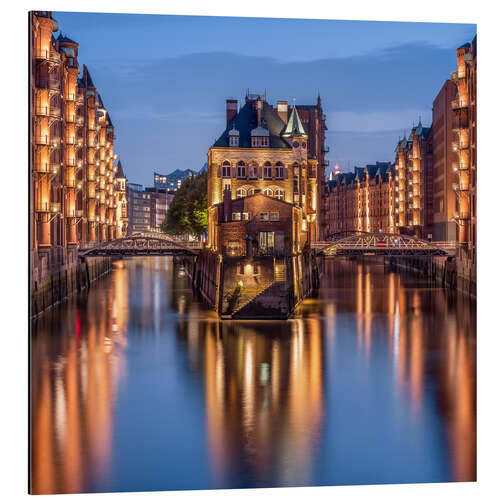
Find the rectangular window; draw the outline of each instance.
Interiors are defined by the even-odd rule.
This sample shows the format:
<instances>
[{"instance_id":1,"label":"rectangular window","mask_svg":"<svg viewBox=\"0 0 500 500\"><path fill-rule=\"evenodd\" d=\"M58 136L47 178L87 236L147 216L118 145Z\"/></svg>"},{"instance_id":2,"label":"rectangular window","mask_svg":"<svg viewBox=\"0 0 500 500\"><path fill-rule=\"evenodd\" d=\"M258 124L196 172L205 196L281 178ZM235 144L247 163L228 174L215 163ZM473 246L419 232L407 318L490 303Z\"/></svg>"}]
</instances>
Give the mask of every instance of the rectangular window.
<instances>
[{"instance_id":1,"label":"rectangular window","mask_svg":"<svg viewBox=\"0 0 500 500\"><path fill-rule=\"evenodd\" d=\"M264 212L260 213L260 221L269 221L269 213L267 212Z\"/></svg>"},{"instance_id":2,"label":"rectangular window","mask_svg":"<svg viewBox=\"0 0 500 500\"><path fill-rule=\"evenodd\" d=\"M222 176L226 178L232 177L231 176L231 167L229 166L223 166L222 169Z\"/></svg>"},{"instance_id":3,"label":"rectangular window","mask_svg":"<svg viewBox=\"0 0 500 500\"><path fill-rule=\"evenodd\" d=\"M264 178L269 179L273 178L272 177L272 167L270 166L265 166L264 169Z\"/></svg>"},{"instance_id":4,"label":"rectangular window","mask_svg":"<svg viewBox=\"0 0 500 500\"><path fill-rule=\"evenodd\" d=\"M240 221L241 219L241 213L239 212L233 212L232 215L232 220L235 221Z\"/></svg>"},{"instance_id":5,"label":"rectangular window","mask_svg":"<svg viewBox=\"0 0 500 500\"><path fill-rule=\"evenodd\" d=\"M283 178L283 167L279 166L280 167L276 167L276 178L281 179Z\"/></svg>"},{"instance_id":6,"label":"rectangular window","mask_svg":"<svg viewBox=\"0 0 500 500\"><path fill-rule=\"evenodd\" d=\"M249 214L248 212L244 212L240 215L242 216L242 220L249 220Z\"/></svg>"},{"instance_id":7,"label":"rectangular window","mask_svg":"<svg viewBox=\"0 0 500 500\"><path fill-rule=\"evenodd\" d=\"M279 221L279 212L270 212L270 221Z\"/></svg>"}]
</instances>

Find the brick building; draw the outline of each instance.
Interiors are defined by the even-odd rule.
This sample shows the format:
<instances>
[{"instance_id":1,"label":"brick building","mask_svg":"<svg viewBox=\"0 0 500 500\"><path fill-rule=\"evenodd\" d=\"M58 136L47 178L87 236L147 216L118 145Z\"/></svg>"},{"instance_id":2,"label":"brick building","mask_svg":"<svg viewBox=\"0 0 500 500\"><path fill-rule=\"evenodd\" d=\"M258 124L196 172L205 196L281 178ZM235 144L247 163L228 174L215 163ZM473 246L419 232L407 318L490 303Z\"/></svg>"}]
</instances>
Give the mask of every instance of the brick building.
<instances>
[{"instance_id":1,"label":"brick building","mask_svg":"<svg viewBox=\"0 0 500 500\"><path fill-rule=\"evenodd\" d=\"M30 145L30 201L31 216L30 231L32 264L35 279L42 279L42 275L74 264L76 260L76 249L79 244L104 241L120 236L121 227L117 214L118 195L115 176L117 168L113 151L114 129L109 113L85 65L81 74L78 59L79 44L62 34L55 38L53 34L60 28L49 11L35 11L30 14L30 114L31 122Z\"/></svg>"},{"instance_id":2,"label":"brick building","mask_svg":"<svg viewBox=\"0 0 500 500\"><path fill-rule=\"evenodd\" d=\"M418 125L412 128L409 138L404 138L398 142L396 149L395 165L396 213L398 232L422 237L426 237L432 233L432 218L433 194L432 183L433 175L432 136L430 127L423 127L420 119Z\"/></svg>"},{"instance_id":3,"label":"brick building","mask_svg":"<svg viewBox=\"0 0 500 500\"><path fill-rule=\"evenodd\" d=\"M290 217L279 221L274 231L262 231L274 233L274 241L279 241L279 233L290 234L289 251L300 251L306 243L318 240L320 230L319 215L323 194L320 187L324 182L324 142L325 118L322 112L320 98L315 106L289 106L286 101L278 101L276 108L267 103L264 95L248 94L242 107L238 111L238 101L226 100L226 129L208 152L208 245L215 252L238 252L243 255L246 251L247 244L242 232L237 239L227 239L226 224L234 225L234 221L227 219L224 215L224 200L231 196L231 201L259 194L247 202L253 206L247 213L249 218L237 223L248 228L247 235L254 238L259 251L270 252L269 240L253 234L251 228L268 221L260 221L261 213L290 212ZM294 229L287 227L293 221Z\"/></svg>"},{"instance_id":4,"label":"brick building","mask_svg":"<svg viewBox=\"0 0 500 500\"><path fill-rule=\"evenodd\" d=\"M432 113L433 119L432 129L433 155L433 239L437 241L457 241L457 224L454 219L456 208L456 196L452 188L456 178L454 167L457 161L457 153L454 147L455 134L452 127L453 114L451 104L456 94L456 88L452 81L446 80L433 103Z\"/></svg>"},{"instance_id":5,"label":"brick building","mask_svg":"<svg viewBox=\"0 0 500 500\"><path fill-rule=\"evenodd\" d=\"M453 187L457 200L454 218L458 225L458 242L467 245L469 249L475 248L476 242L476 170L477 160L476 137L476 93L477 59L476 36L471 43L466 43L457 49L457 70L450 75L456 87L456 94L451 103L452 113L452 130L454 134L452 146L457 156L453 169L455 176Z\"/></svg>"},{"instance_id":6,"label":"brick building","mask_svg":"<svg viewBox=\"0 0 500 500\"><path fill-rule=\"evenodd\" d=\"M325 224L325 238L329 238L335 234L346 231L395 232L396 211L395 194L394 166L387 162L376 162L376 165L368 165L363 168L356 167L354 172L346 173L337 173L326 183L324 204Z\"/></svg>"}]
</instances>

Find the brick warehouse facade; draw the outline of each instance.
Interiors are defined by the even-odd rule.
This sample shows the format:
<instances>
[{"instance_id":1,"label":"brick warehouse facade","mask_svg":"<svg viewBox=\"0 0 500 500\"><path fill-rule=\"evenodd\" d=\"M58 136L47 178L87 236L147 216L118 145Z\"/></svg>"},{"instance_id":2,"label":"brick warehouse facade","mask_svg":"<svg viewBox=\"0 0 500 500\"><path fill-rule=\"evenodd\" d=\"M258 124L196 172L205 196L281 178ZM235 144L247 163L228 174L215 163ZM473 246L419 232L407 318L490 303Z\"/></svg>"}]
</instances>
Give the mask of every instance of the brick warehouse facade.
<instances>
[{"instance_id":1,"label":"brick warehouse facade","mask_svg":"<svg viewBox=\"0 0 500 500\"><path fill-rule=\"evenodd\" d=\"M337 173L326 184L324 205L325 217L325 238L327 239L337 233L349 231L386 232L391 233L395 232L396 211L394 166L387 162L378 162L374 165L368 165L364 168L356 167L354 172L346 173Z\"/></svg>"},{"instance_id":2,"label":"brick warehouse facade","mask_svg":"<svg viewBox=\"0 0 500 500\"><path fill-rule=\"evenodd\" d=\"M421 237L427 237L432 231L433 184L432 186L433 153L431 128L422 126L421 120L412 130L408 138L404 138L398 142L395 152L396 210L398 232Z\"/></svg>"},{"instance_id":3,"label":"brick warehouse facade","mask_svg":"<svg viewBox=\"0 0 500 500\"><path fill-rule=\"evenodd\" d=\"M122 180L117 179L113 144L115 139L113 123L85 65L81 74L78 59L78 43L61 34L57 39L52 34L60 28L49 11L35 11L30 14L31 31L30 36L30 116L31 120L30 149L31 248L32 268L37 281L50 273L75 264L77 245L97 243L121 236L126 228L126 217L124 189L125 178L122 170Z\"/></svg>"},{"instance_id":4,"label":"brick warehouse facade","mask_svg":"<svg viewBox=\"0 0 500 500\"><path fill-rule=\"evenodd\" d=\"M264 95L248 94L242 107L238 111L238 101L226 100L226 129L208 152L208 247L217 253L239 252L240 256L246 253L247 243L241 232L238 240L228 240L225 224L234 225L227 212L224 217L224 197L234 200L260 194L251 201L252 209L246 212L249 219L237 222L248 227L247 235L253 239L259 250L269 252L269 242L254 234L250 235L250 227L258 221L272 223L261 219L261 213L282 212L287 212L287 218L279 221L277 232L290 235L289 251L300 252L306 243L316 241L320 238L320 225L319 216L324 190L325 149L324 144L325 119L319 97L316 106L289 106L286 101L278 101L276 109L267 103ZM294 219L295 229L285 227ZM275 211L276 201L281 208ZM305 126L300 116L304 117Z\"/></svg>"}]
</instances>

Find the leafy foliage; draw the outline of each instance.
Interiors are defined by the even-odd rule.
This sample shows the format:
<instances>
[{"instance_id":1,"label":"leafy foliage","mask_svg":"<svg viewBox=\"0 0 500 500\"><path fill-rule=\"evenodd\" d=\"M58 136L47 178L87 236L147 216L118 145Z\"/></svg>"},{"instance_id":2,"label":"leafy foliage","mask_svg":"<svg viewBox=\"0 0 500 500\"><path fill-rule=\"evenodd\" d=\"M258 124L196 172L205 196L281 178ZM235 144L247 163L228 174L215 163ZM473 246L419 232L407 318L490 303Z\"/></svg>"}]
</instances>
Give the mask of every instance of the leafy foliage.
<instances>
[{"instance_id":1,"label":"leafy foliage","mask_svg":"<svg viewBox=\"0 0 500 500\"><path fill-rule=\"evenodd\" d=\"M182 182L175 195L167 211L166 217L161 227L162 231L168 234L193 234L199 236L207 230L208 224L207 197L207 172L205 171Z\"/></svg>"}]
</instances>

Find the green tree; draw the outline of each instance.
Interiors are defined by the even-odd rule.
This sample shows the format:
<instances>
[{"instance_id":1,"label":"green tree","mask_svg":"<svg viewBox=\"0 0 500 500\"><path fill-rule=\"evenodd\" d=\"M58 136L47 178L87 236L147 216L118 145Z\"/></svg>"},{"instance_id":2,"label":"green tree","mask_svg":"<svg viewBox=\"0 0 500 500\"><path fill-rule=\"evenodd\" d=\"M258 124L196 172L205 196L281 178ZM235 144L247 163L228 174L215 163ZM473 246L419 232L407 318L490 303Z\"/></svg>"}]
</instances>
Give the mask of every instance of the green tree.
<instances>
[{"instance_id":1,"label":"green tree","mask_svg":"<svg viewBox=\"0 0 500 500\"><path fill-rule=\"evenodd\" d=\"M193 234L199 237L207 230L208 224L207 197L207 171L191 177L182 182L176 193L167 211L166 217L161 227L162 231L168 234Z\"/></svg>"}]
</instances>

